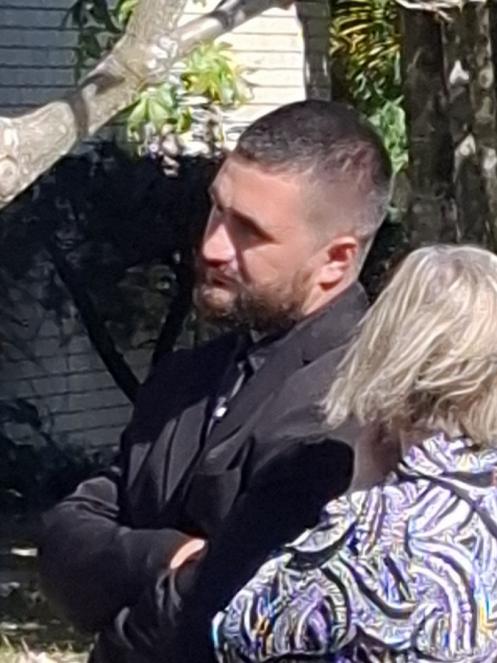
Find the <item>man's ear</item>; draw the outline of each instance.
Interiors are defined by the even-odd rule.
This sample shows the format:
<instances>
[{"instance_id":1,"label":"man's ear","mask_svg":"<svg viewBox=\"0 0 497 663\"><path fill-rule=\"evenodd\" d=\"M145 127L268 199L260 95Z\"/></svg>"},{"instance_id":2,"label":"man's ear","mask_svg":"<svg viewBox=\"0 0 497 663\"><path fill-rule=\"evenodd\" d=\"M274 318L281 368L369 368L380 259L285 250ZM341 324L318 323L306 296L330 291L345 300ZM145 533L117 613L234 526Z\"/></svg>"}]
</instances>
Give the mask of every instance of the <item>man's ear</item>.
<instances>
[{"instance_id":1,"label":"man's ear","mask_svg":"<svg viewBox=\"0 0 497 663\"><path fill-rule=\"evenodd\" d=\"M340 236L332 240L323 248L324 254L318 277L321 287L326 290L333 288L346 278L356 274L359 261L359 255L360 249L358 240L353 236Z\"/></svg>"}]
</instances>

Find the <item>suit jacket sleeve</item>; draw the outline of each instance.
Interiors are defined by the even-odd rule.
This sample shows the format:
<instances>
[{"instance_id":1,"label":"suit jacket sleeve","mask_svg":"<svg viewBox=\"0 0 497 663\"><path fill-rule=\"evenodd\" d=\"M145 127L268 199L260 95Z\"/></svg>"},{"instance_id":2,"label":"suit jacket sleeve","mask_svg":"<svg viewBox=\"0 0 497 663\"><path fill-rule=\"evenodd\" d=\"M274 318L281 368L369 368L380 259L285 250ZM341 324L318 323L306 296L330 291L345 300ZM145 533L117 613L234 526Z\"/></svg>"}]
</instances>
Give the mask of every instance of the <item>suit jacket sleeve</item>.
<instances>
[{"instance_id":1,"label":"suit jacket sleeve","mask_svg":"<svg viewBox=\"0 0 497 663\"><path fill-rule=\"evenodd\" d=\"M210 630L213 616L225 607L238 590L250 579L271 553L285 543L294 539L303 531L317 522L322 507L331 499L345 492L349 486L353 469L354 455L350 445L336 441L322 439L305 443L290 445L287 454L281 454L260 471L246 493L241 496L225 523L219 537L213 542L199 570L193 589L186 594L174 637L174 657L164 659L173 662L205 663L213 661Z\"/></svg>"},{"instance_id":2,"label":"suit jacket sleeve","mask_svg":"<svg viewBox=\"0 0 497 663\"><path fill-rule=\"evenodd\" d=\"M99 630L109 623L123 606L135 604L145 586L157 577L161 569L167 566L168 560L187 537L174 529L135 529L127 516L123 497L131 446L144 432L142 427L151 425L149 411L162 411L156 407L156 401L167 396L167 365L156 369L141 388L133 417L123 436L119 464L101 475L84 482L70 495L45 516L40 541L40 573L43 590L59 612L79 628L92 631ZM151 436L158 432L149 430L145 432Z\"/></svg>"},{"instance_id":3,"label":"suit jacket sleeve","mask_svg":"<svg viewBox=\"0 0 497 663\"><path fill-rule=\"evenodd\" d=\"M347 488L352 474L353 452L348 445L338 442L321 440L316 442L291 445L287 454L280 454L255 477L248 491L239 498L216 539L211 543L202 559L188 565L174 576L165 571L145 589L136 604L123 609L110 625L100 634L90 663L111 663L115 660L125 663L154 663L161 660L170 663L206 663L211 661L210 624L215 613L226 605L239 588L245 584L274 549L298 535L305 528L314 524L324 503ZM308 481L313 481L313 490L309 490ZM174 582L175 592L170 591Z\"/></svg>"},{"instance_id":4,"label":"suit jacket sleeve","mask_svg":"<svg viewBox=\"0 0 497 663\"><path fill-rule=\"evenodd\" d=\"M90 663L145 663L172 662L172 649L178 618L181 613L182 598L193 586L195 577L201 564L201 558L188 563L175 573L164 569L154 581L144 588L138 601L133 605L123 608L109 625L99 633L90 657ZM179 658L184 663L189 659Z\"/></svg>"}]
</instances>

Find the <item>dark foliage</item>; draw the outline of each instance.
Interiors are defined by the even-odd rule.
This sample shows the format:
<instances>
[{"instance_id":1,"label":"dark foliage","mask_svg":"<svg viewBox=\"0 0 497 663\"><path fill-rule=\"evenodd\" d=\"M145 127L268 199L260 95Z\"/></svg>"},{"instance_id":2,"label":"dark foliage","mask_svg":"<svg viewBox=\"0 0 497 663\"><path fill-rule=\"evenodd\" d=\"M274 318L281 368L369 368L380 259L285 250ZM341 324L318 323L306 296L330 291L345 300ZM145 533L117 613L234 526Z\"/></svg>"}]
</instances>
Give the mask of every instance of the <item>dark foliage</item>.
<instances>
[{"instance_id":1,"label":"dark foliage","mask_svg":"<svg viewBox=\"0 0 497 663\"><path fill-rule=\"evenodd\" d=\"M172 349L183 331L190 309L195 247L208 214L207 187L218 165L204 159L181 159L177 176L167 177L154 162L130 157L113 145L105 144L87 155L65 159L36 186L6 211L1 220L0 265L0 306L3 310L0 337L5 355L12 346L29 359L29 344L23 341L23 321L16 319L15 301L10 300L12 286L38 292L32 303L55 313L62 329L76 307L78 318L118 386L133 400L139 382L121 354L124 349L155 347L155 358ZM63 445L63 440L51 438L35 405L18 399L0 401L0 505L33 505L52 500L69 490L101 462L99 456ZM37 266L44 265L44 278L40 280ZM9 433L13 423L17 432Z\"/></svg>"}]
</instances>

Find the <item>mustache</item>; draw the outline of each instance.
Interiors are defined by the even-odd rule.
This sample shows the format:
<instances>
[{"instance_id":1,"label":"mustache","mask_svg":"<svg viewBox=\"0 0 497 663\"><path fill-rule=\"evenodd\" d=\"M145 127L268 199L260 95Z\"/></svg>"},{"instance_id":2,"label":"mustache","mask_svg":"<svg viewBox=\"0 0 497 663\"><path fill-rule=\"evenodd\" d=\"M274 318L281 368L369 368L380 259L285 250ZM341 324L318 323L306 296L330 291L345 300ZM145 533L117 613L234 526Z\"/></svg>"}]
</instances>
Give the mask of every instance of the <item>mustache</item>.
<instances>
[{"instance_id":1,"label":"mustache","mask_svg":"<svg viewBox=\"0 0 497 663\"><path fill-rule=\"evenodd\" d=\"M229 284L239 284L240 280L238 274L229 268L212 267L201 263L198 263L196 271L197 283L204 285L212 285L218 282Z\"/></svg>"}]
</instances>

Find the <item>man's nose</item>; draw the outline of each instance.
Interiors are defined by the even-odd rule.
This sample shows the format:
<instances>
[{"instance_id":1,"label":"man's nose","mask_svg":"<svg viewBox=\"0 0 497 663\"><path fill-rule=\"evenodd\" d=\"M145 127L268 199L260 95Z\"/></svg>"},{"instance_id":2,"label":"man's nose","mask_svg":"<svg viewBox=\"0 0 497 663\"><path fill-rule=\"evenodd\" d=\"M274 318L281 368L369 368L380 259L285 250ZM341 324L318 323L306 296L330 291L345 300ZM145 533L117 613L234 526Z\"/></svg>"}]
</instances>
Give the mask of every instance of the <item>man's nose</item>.
<instances>
[{"instance_id":1,"label":"man's nose","mask_svg":"<svg viewBox=\"0 0 497 663\"><path fill-rule=\"evenodd\" d=\"M235 259L235 251L232 240L229 233L225 222L216 219L209 222L203 240L201 250L202 257L206 263L213 265L229 264Z\"/></svg>"}]
</instances>

